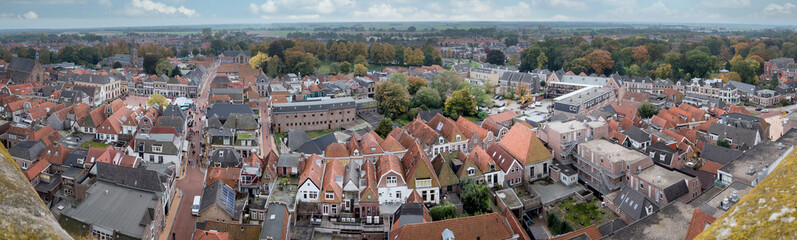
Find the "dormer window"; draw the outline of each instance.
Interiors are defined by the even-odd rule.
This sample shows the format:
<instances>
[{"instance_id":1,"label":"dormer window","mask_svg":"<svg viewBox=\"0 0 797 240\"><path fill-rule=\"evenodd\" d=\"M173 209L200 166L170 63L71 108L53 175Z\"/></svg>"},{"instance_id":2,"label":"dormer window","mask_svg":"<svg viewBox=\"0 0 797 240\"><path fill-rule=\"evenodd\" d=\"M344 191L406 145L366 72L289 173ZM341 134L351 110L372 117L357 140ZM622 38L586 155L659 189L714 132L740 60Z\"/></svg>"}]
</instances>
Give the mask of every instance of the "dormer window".
<instances>
[{"instance_id":1,"label":"dormer window","mask_svg":"<svg viewBox=\"0 0 797 240\"><path fill-rule=\"evenodd\" d=\"M359 154L359 150L355 149L353 152L354 157L355 156L358 156Z\"/></svg>"},{"instance_id":2,"label":"dormer window","mask_svg":"<svg viewBox=\"0 0 797 240\"><path fill-rule=\"evenodd\" d=\"M152 145L152 151L158 153L162 152L162 146L160 145Z\"/></svg>"},{"instance_id":3,"label":"dormer window","mask_svg":"<svg viewBox=\"0 0 797 240\"><path fill-rule=\"evenodd\" d=\"M328 200L334 200L334 193L328 192L326 192L325 195L325 199Z\"/></svg>"},{"instance_id":4,"label":"dormer window","mask_svg":"<svg viewBox=\"0 0 797 240\"><path fill-rule=\"evenodd\" d=\"M371 152L376 152L376 148L375 147L371 147Z\"/></svg>"},{"instance_id":5,"label":"dormer window","mask_svg":"<svg viewBox=\"0 0 797 240\"><path fill-rule=\"evenodd\" d=\"M469 168L468 167L467 172L468 176L472 176L475 175L475 168L471 168L473 167Z\"/></svg>"},{"instance_id":6,"label":"dormer window","mask_svg":"<svg viewBox=\"0 0 797 240\"><path fill-rule=\"evenodd\" d=\"M660 159L661 161L665 161L665 155L661 154L663 155L660 155Z\"/></svg>"},{"instance_id":7,"label":"dormer window","mask_svg":"<svg viewBox=\"0 0 797 240\"><path fill-rule=\"evenodd\" d=\"M457 141L461 141L461 135L456 135L456 139Z\"/></svg>"},{"instance_id":8,"label":"dormer window","mask_svg":"<svg viewBox=\"0 0 797 240\"><path fill-rule=\"evenodd\" d=\"M443 144L444 142L444 138L443 137L439 137L439 144Z\"/></svg>"}]
</instances>

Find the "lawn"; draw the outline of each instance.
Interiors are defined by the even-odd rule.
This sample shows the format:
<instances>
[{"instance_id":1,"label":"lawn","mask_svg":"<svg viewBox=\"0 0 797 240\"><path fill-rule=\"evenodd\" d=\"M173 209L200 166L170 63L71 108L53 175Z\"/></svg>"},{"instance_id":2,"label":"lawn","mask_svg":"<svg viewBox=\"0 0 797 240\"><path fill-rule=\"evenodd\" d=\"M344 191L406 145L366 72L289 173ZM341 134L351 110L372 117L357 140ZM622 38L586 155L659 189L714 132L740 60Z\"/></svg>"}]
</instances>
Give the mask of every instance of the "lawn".
<instances>
[{"instance_id":1,"label":"lawn","mask_svg":"<svg viewBox=\"0 0 797 240\"><path fill-rule=\"evenodd\" d=\"M573 227L577 229L584 226L588 226L592 224L600 225L617 217L612 211L605 207L600 207L601 201L594 199L588 202L583 202L571 199L567 199L563 203L559 203L557 209L560 214L557 215L562 216L564 213L564 219L568 221ZM598 205L598 208L594 207ZM601 213L602 210L605 213Z\"/></svg>"},{"instance_id":2,"label":"lawn","mask_svg":"<svg viewBox=\"0 0 797 240\"><path fill-rule=\"evenodd\" d=\"M108 145L101 143L94 142L92 141L88 141L80 146L80 148L84 148L87 149L90 147L99 148L103 148L103 149L108 147Z\"/></svg>"},{"instance_id":3,"label":"lawn","mask_svg":"<svg viewBox=\"0 0 797 240\"><path fill-rule=\"evenodd\" d=\"M367 66L368 70L376 70L380 71L384 70L385 66L372 64L370 64Z\"/></svg>"},{"instance_id":4,"label":"lawn","mask_svg":"<svg viewBox=\"0 0 797 240\"><path fill-rule=\"evenodd\" d=\"M281 139L285 137L286 133L275 133L274 136L274 138L276 141L277 146L280 146L281 144Z\"/></svg>"},{"instance_id":5,"label":"lawn","mask_svg":"<svg viewBox=\"0 0 797 240\"><path fill-rule=\"evenodd\" d=\"M479 68L483 65L481 63L474 61L470 62L470 63L473 69L474 68Z\"/></svg>"},{"instance_id":6,"label":"lawn","mask_svg":"<svg viewBox=\"0 0 797 240\"><path fill-rule=\"evenodd\" d=\"M322 60L324 61L320 61L319 66L317 70L317 72L323 73L324 74L328 74L330 69L330 64L333 62L329 60Z\"/></svg>"},{"instance_id":7,"label":"lawn","mask_svg":"<svg viewBox=\"0 0 797 240\"><path fill-rule=\"evenodd\" d=\"M316 138L339 130L337 129L331 129L327 130L322 130L308 131L306 132L311 139L315 139Z\"/></svg>"},{"instance_id":8,"label":"lawn","mask_svg":"<svg viewBox=\"0 0 797 240\"><path fill-rule=\"evenodd\" d=\"M465 116L465 118L475 123L477 123L481 121L482 121L479 117L473 116Z\"/></svg>"}]
</instances>

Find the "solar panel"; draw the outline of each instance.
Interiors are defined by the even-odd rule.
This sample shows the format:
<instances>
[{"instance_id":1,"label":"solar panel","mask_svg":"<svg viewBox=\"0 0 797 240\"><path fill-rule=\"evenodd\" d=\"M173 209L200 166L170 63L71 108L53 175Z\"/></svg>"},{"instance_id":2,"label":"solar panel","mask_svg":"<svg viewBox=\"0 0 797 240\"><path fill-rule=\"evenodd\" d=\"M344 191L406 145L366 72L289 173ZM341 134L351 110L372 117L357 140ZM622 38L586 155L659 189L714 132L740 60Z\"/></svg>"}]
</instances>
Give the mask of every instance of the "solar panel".
<instances>
[{"instance_id":1,"label":"solar panel","mask_svg":"<svg viewBox=\"0 0 797 240\"><path fill-rule=\"evenodd\" d=\"M231 213L234 213L234 205L235 197L234 193L227 188L223 187L222 188L221 199L220 199L225 205L226 210Z\"/></svg>"}]
</instances>

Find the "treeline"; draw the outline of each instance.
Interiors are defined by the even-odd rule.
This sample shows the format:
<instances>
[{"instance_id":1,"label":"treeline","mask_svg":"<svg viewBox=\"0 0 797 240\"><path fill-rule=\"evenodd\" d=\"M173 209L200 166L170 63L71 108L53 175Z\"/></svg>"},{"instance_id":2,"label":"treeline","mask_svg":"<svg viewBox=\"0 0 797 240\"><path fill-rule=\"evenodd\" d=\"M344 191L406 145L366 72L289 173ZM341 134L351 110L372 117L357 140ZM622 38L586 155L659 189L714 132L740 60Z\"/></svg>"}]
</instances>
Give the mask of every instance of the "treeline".
<instances>
[{"instance_id":1,"label":"treeline","mask_svg":"<svg viewBox=\"0 0 797 240\"><path fill-rule=\"evenodd\" d=\"M51 43L64 42L85 41L87 42L100 41L104 38L98 35L89 33L80 35L78 34L69 34L35 33L20 33L18 34L0 35L0 42L5 43L35 42Z\"/></svg>"},{"instance_id":2,"label":"treeline","mask_svg":"<svg viewBox=\"0 0 797 240\"><path fill-rule=\"evenodd\" d=\"M357 75L364 75L369 64L406 66L416 66L437 64L442 66L442 59L440 51L433 47L428 43L421 46L415 46L407 47L385 43L376 43L369 45L363 42L341 41L332 41L324 42L306 39L282 39L251 44L248 48L252 57L251 63L252 67L261 69L270 76L276 76L287 73L294 73L311 74L317 71L321 61L330 61L329 68L326 74L347 74L353 72Z\"/></svg>"},{"instance_id":3,"label":"treeline","mask_svg":"<svg viewBox=\"0 0 797 240\"><path fill-rule=\"evenodd\" d=\"M56 52L52 52L46 49L40 49L17 47L10 51L0 49L0 56L2 59L10 62L13 52L19 57L33 59L38 51L41 64L45 64L67 62L71 62L75 64L94 68L100 61L116 54L130 54L130 45L123 41L116 41L107 44L90 46L84 45L70 45L63 47ZM137 47L138 55L142 57L149 55L159 55L169 57L188 55L188 50L184 48L181 52L174 47L168 48L159 45L151 44L147 45L141 45Z\"/></svg>"},{"instance_id":4,"label":"treeline","mask_svg":"<svg viewBox=\"0 0 797 240\"><path fill-rule=\"evenodd\" d=\"M594 37L589 43L583 37L574 37L563 39L547 39L523 50L521 56L520 71L528 71L539 68L544 69L571 71L575 73L600 74L619 74L631 77L647 77L676 80L681 79L716 77L753 84L759 84L758 75L762 74L765 61L779 57L793 58L797 57L797 35L792 34L784 35L785 38L772 38L761 40L752 40L748 38L723 38L712 36L703 37L700 41L692 42L686 41L686 34L679 38L673 36L668 41L651 39L640 36L616 40L603 37ZM730 73L718 74L720 69L728 69Z\"/></svg>"}]
</instances>

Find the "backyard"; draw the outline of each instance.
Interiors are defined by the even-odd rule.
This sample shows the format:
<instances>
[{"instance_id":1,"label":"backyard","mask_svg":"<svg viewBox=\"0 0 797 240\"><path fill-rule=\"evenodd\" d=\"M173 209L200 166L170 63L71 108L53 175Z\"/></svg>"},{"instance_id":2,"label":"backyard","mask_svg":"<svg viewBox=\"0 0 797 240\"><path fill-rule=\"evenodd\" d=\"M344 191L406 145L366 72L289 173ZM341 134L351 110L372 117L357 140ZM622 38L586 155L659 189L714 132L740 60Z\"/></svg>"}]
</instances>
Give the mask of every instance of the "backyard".
<instances>
[{"instance_id":1,"label":"backyard","mask_svg":"<svg viewBox=\"0 0 797 240\"><path fill-rule=\"evenodd\" d=\"M83 148L88 149L89 147L100 148L107 148L108 145L101 143L90 141L88 141L81 145L80 148Z\"/></svg>"},{"instance_id":2,"label":"backyard","mask_svg":"<svg viewBox=\"0 0 797 240\"><path fill-rule=\"evenodd\" d=\"M553 208L548 211L551 212L555 212L559 216L564 216L564 219L567 221L576 229L586 226L593 225L600 226L618 217L615 213L606 207L601 207L601 201L597 198L588 202L584 202L571 199L567 199L563 202L558 204Z\"/></svg>"},{"instance_id":3,"label":"backyard","mask_svg":"<svg viewBox=\"0 0 797 240\"><path fill-rule=\"evenodd\" d=\"M314 139L324 135L338 131L340 129L329 129L327 130L322 130L306 131L306 134L312 139Z\"/></svg>"}]
</instances>

